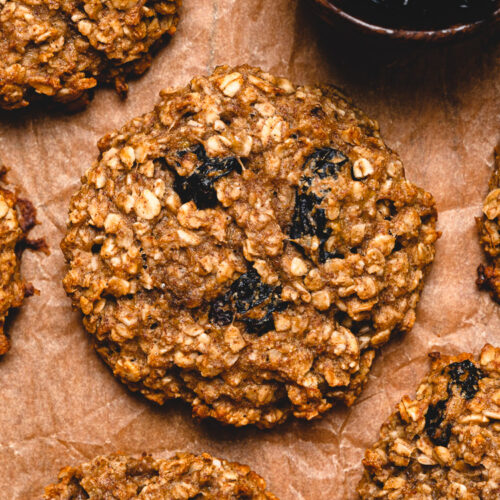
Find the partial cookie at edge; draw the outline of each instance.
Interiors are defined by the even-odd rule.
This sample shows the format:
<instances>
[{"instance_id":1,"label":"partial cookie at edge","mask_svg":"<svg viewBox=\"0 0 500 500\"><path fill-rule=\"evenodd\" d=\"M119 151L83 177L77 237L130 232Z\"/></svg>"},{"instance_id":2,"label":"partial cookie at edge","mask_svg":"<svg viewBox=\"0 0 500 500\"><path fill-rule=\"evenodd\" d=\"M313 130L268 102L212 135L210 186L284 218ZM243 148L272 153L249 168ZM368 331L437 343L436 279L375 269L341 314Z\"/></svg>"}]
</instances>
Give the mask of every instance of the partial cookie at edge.
<instances>
[{"instance_id":1,"label":"partial cookie at edge","mask_svg":"<svg viewBox=\"0 0 500 500\"><path fill-rule=\"evenodd\" d=\"M36 213L30 202L18 198L16 194L6 189L3 185L3 180L6 170L0 166L0 356L6 353L10 347L10 342L4 330L6 318L11 309L18 307L22 304L24 297L33 293L33 287L22 279L20 271L21 257L22 250L19 245L26 240L27 233L36 223L35 217ZM43 244L39 240L34 246Z\"/></svg>"},{"instance_id":2,"label":"partial cookie at edge","mask_svg":"<svg viewBox=\"0 0 500 500\"><path fill-rule=\"evenodd\" d=\"M381 428L379 441L367 450L363 462L365 469L364 475L357 489L363 500L385 498L393 500L414 499L452 498L474 500L492 500L500 498L500 349L487 344L482 350L478 360L471 354L461 354L457 356L431 355L432 365L430 372L419 385L415 398L404 397L393 414Z\"/></svg>"},{"instance_id":3,"label":"partial cookie at edge","mask_svg":"<svg viewBox=\"0 0 500 500\"><path fill-rule=\"evenodd\" d=\"M44 500L94 498L115 498L121 500L160 498L191 499L199 496L209 500L234 500L238 499L267 500L278 500L275 496L266 490L266 482L247 466L212 457L207 453L197 456L186 453L179 453L169 459L156 459L146 454L138 459L120 454L97 457L90 462L76 467L67 467L61 470L58 483L52 484L45 489Z\"/></svg>"},{"instance_id":4,"label":"partial cookie at edge","mask_svg":"<svg viewBox=\"0 0 500 500\"><path fill-rule=\"evenodd\" d=\"M180 0L6 0L0 4L0 108L9 109L23 108L43 96L62 103L86 102L92 89L100 82L113 82L118 91L124 94L127 90L126 78L130 75L141 75L151 65L151 53L165 35L172 35L176 29Z\"/></svg>"},{"instance_id":5,"label":"partial cookie at edge","mask_svg":"<svg viewBox=\"0 0 500 500\"><path fill-rule=\"evenodd\" d=\"M478 276L477 283L479 287L488 290L491 296L496 302L500 302L500 226L499 222L500 210L500 146L495 149L495 161L494 170L489 183L489 192L484 201L483 206L483 213L482 217L476 219L480 239L480 243L487 257L488 261L487 265L480 264L478 268Z\"/></svg>"}]
</instances>

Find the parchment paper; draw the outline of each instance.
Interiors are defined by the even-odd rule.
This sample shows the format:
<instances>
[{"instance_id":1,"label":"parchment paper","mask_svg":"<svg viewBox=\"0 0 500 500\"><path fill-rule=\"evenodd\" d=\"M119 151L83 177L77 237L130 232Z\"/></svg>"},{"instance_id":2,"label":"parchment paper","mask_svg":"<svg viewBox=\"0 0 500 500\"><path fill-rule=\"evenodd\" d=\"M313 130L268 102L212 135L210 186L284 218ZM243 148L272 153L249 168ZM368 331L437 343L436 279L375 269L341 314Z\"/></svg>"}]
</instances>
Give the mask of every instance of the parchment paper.
<instances>
[{"instance_id":1,"label":"parchment paper","mask_svg":"<svg viewBox=\"0 0 500 500\"><path fill-rule=\"evenodd\" d=\"M476 353L486 341L499 344L500 307L475 288L475 270L482 257L477 241L474 219L479 213L491 171L493 147L500 138L500 44L489 36L438 49L394 50L362 41L355 43L343 35L332 35L309 10L308 5L291 0L184 0L178 33L159 54L148 74L131 84L129 97L124 103L110 90L99 90L87 111L71 115L38 110L0 114L0 158L13 168L9 177L37 206L40 223L33 236L45 235L52 252L50 256L26 252L23 263L24 276L41 292L28 300L8 325L14 347L0 362L0 499L39 499L45 485L55 480L60 467L85 461L96 455L118 450L129 453L147 451L166 457L178 450L209 453L246 463L266 478L270 489L282 499L351 499L361 472L361 457L402 395L412 392L428 366L426 353L438 349L451 354L468 349ZM291 421L273 430L235 429L192 421L188 406L177 402L159 408L130 393L100 361L61 287L65 264L58 246L64 231L69 198L79 185L79 178L97 155L96 140L131 118L151 109L161 87L185 85L194 74L210 72L216 64L246 62L262 67L300 83L331 82L343 88L371 116L379 119L385 141L402 155L408 177L434 194L439 208L439 227L444 233L437 246L437 256L419 306L416 325L411 333L386 345L376 362L366 389L352 409L338 408L315 422Z\"/></svg>"}]
</instances>

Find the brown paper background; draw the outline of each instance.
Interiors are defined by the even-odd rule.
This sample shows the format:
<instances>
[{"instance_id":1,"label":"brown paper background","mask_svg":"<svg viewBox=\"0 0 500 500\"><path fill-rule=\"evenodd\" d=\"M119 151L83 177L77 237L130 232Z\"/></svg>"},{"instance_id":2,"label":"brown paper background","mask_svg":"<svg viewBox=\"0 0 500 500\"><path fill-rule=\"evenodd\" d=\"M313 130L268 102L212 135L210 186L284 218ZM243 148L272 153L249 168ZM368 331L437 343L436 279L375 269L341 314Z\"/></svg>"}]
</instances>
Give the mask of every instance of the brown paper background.
<instances>
[{"instance_id":1,"label":"brown paper background","mask_svg":"<svg viewBox=\"0 0 500 500\"><path fill-rule=\"evenodd\" d=\"M96 455L117 450L130 453L148 451L165 457L178 450L203 451L248 464L267 479L269 488L282 499L351 499L361 472L360 461L364 448L374 440L381 424L404 393L412 393L427 367L426 354L436 348L450 353L465 350L477 351L487 341L498 344L500 308L475 288L475 269L481 258L473 218L479 214L492 166L492 150L500 135L500 44L484 37L452 46L393 52L362 41L357 50L346 36L331 36L305 5L294 0L184 0L181 24L171 43L159 53L147 75L132 83L128 99L123 103L110 89L99 90L87 111L72 115L36 110L0 114L0 156L4 163L13 167L10 177L36 205L41 223L34 235L45 235L53 253L49 256L27 252L23 261L23 273L40 291L40 295L28 299L9 324L14 347L0 362L0 499L39 499L45 485L55 480L60 467L85 461ZM65 266L58 246L64 230L70 194L79 186L79 178L96 156L96 139L133 117L151 109L162 87L185 85L192 75L210 72L215 64L255 64L300 83L331 82L343 88L369 115L379 120L385 141L402 155L408 178L434 193L440 213L438 226L444 233L437 246L437 256L420 304L415 327L405 338L392 341L377 359L365 391L351 409L340 408L313 422L291 421L271 431L225 428L213 423L196 423L185 405L176 401L161 409L128 392L99 359L60 285Z\"/></svg>"}]
</instances>

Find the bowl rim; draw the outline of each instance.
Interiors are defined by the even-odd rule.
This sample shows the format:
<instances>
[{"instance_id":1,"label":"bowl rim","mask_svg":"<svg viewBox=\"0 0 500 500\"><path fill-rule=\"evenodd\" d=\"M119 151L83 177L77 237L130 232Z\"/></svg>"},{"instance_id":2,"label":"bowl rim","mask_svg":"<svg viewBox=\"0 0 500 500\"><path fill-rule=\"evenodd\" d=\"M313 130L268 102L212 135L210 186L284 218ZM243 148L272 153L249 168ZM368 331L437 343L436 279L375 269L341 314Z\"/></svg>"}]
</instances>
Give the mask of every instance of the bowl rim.
<instances>
[{"instance_id":1,"label":"bowl rim","mask_svg":"<svg viewBox=\"0 0 500 500\"><path fill-rule=\"evenodd\" d=\"M487 17L470 23L455 25L446 28L442 28L434 30L412 30L401 28L391 28L372 23L350 14L334 3L336 0L315 0L316 3L325 10L332 12L344 20L356 25L358 28L371 33L385 36L396 39L429 40L443 40L463 34L471 34L483 26L497 23L500 18L500 7L498 7Z\"/></svg>"}]
</instances>

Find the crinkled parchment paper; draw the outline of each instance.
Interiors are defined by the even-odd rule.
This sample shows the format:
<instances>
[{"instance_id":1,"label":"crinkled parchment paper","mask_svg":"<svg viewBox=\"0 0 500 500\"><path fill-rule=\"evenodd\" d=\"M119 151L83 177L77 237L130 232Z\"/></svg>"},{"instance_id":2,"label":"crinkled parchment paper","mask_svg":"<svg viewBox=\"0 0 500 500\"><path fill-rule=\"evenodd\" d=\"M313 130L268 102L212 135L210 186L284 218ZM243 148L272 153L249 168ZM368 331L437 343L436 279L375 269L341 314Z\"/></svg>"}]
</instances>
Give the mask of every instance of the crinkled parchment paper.
<instances>
[{"instance_id":1,"label":"crinkled parchment paper","mask_svg":"<svg viewBox=\"0 0 500 500\"><path fill-rule=\"evenodd\" d=\"M394 52L362 41L357 45L342 35L332 35L302 3L292 0L185 0L178 33L159 54L148 74L131 84L128 100L121 102L112 90L99 90L87 111L71 115L33 109L0 115L0 158L13 169L9 176L36 205L41 223L33 234L46 236L52 255L25 253L23 272L41 293L28 299L9 324L13 347L0 363L0 498L5 500L39 498L45 485L55 480L60 467L85 461L96 455L117 450L130 453L151 452L165 457L178 450L203 451L248 464L267 479L270 489L282 499L351 499L361 472L363 449L375 439L379 428L403 393L411 393L427 368L427 352L439 349L452 354L467 349L476 353L486 341L500 344L500 308L475 287L475 270L482 257L477 241L474 217L479 215L492 165L493 146L500 138L500 45L489 36L451 46ZM351 409L337 408L316 422L291 421L271 431L227 428L193 421L186 405L175 401L161 409L132 394L116 380L95 353L60 284L65 268L59 244L64 231L69 199L96 155L98 138L133 117L151 109L161 87L185 85L192 75L210 72L216 64L255 64L300 83L331 82L343 88L369 115L379 120L385 141L402 155L408 177L434 194L439 208L439 229L444 233L437 246L437 256L420 304L413 332L388 344L377 359L365 391Z\"/></svg>"}]
</instances>

